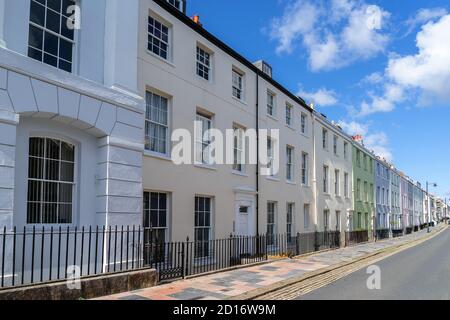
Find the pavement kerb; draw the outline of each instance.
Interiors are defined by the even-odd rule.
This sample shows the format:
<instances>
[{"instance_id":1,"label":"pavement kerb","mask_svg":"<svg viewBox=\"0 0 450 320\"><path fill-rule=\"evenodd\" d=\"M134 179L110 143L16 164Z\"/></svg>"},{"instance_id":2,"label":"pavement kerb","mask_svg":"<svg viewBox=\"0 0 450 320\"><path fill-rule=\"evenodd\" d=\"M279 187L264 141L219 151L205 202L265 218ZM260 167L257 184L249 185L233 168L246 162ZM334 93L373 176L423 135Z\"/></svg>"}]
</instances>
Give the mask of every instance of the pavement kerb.
<instances>
[{"instance_id":1,"label":"pavement kerb","mask_svg":"<svg viewBox=\"0 0 450 320\"><path fill-rule=\"evenodd\" d=\"M447 224L439 229L435 229L430 233L421 238L413 240L400 244L381 249L350 261L343 262L321 269L309 272L307 274L278 282L269 286L252 290L236 296L228 298L224 300L251 300L263 295L273 292L314 277L328 273L334 270L360 262L360 261L372 258L378 255L386 254L388 255L382 257L382 259L386 258L391 255L395 254L429 240L436 236L447 229Z\"/></svg>"}]
</instances>

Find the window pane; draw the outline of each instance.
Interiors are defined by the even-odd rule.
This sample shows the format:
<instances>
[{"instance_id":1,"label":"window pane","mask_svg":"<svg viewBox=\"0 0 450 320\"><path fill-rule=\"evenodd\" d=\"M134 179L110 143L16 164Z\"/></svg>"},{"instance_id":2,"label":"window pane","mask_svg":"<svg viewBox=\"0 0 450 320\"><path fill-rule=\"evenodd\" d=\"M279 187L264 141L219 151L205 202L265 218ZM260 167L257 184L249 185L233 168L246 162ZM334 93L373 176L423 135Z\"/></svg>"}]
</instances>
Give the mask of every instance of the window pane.
<instances>
[{"instance_id":1,"label":"window pane","mask_svg":"<svg viewBox=\"0 0 450 320\"><path fill-rule=\"evenodd\" d=\"M72 203L72 198L73 186L74 185L61 183L60 185L59 183L59 202L66 203Z\"/></svg>"},{"instance_id":2,"label":"window pane","mask_svg":"<svg viewBox=\"0 0 450 320\"><path fill-rule=\"evenodd\" d=\"M68 61L72 61L72 50L73 48L71 43L67 41L63 40L60 40L59 54L60 58L61 58Z\"/></svg>"},{"instance_id":3,"label":"window pane","mask_svg":"<svg viewBox=\"0 0 450 320\"><path fill-rule=\"evenodd\" d=\"M31 224L40 223L41 217L41 205L40 203L36 203L28 202L27 207L27 223L33 223Z\"/></svg>"},{"instance_id":4,"label":"window pane","mask_svg":"<svg viewBox=\"0 0 450 320\"><path fill-rule=\"evenodd\" d=\"M74 162L74 151L75 147L73 145L63 142L61 142L61 160Z\"/></svg>"},{"instance_id":5,"label":"window pane","mask_svg":"<svg viewBox=\"0 0 450 320\"><path fill-rule=\"evenodd\" d=\"M29 35L29 45L37 49L42 49L43 45L43 31L40 29L34 26L30 26ZM40 60L43 58L39 59Z\"/></svg>"},{"instance_id":6,"label":"window pane","mask_svg":"<svg viewBox=\"0 0 450 320\"><path fill-rule=\"evenodd\" d=\"M30 21L31 21L41 26L44 26L45 16L45 7L42 5L34 1L31 1L30 17Z\"/></svg>"},{"instance_id":7,"label":"window pane","mask_svg":"<svg viewBox=\"0 0 450 320\"><path fill-rule=\"evenodd\" d=\"M59 68L60 69L70 73L72 70L72 64L63 60L60 59L59 62L58 66Z\"/></svg>"},{"instance_id":8,"label":"window pane","mask_svg":"<svg viewBox=\"0 0 450 320\"><path fill-rule=\"evenodd\" d=\"M54 11L47 9L46 14L47 12L46 23L46 27L47 29L59 34L60 32L60 28L61 20L60 22L61 17L59 14L54 12Z\"/></svg>"},{"instance_id":9,"label":"window pane","mask_svg":"<svg viewBox=\"0 0 450 320\"><path fill-rule=\"evenodd\" d=\"M41 199L42 186L42 182L38 181L34 181L30 180L29 182L28 180L28 201L31 202L39 202Z\"/></svg>"},{"instance_id":10,"label":"window pane","mask_svg":"<svg viewBox=\"0 0 450 320\"><path fill-rule=\"evenodd\" d=\"M72 205L70 204L60 204L58 210L59 208L59 218L58 223L63 224L68 224L72 223Z\"/></svg>"},{"instance_id":11,"label":"window pane","mask_svg":"<svg viewBox=\"0 0 450 320\"><path fill-rule=\"evenodd\" d=\"M47 6L52 9L59 13L61 13L61 0L47 0Z\"/></svg>"}]
</instances>

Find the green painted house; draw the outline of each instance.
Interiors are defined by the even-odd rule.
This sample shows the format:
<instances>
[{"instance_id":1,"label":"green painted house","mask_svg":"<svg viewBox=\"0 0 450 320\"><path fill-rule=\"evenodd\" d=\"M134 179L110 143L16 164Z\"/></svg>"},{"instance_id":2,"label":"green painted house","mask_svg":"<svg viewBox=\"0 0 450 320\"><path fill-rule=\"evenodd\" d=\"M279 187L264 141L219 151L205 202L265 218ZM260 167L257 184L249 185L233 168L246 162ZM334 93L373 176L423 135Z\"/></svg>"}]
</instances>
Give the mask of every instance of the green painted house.
<instances>
[{"instance_id":1,"label":"green painted house","mask_svg":"<svg viewBox=\"0 0 450 320\"><path fill-rule=\"evenodd\" d=\"M365 230L372 230L373 224L373 219L375 215L375 205L374 201L375 195L375 176L374 172L375 164L375 159L373 153L372 153L357 142L354 141L352 150L353 166L353 213L351 217L350 224L352 231Z\"/></svg>"}]
</instances>

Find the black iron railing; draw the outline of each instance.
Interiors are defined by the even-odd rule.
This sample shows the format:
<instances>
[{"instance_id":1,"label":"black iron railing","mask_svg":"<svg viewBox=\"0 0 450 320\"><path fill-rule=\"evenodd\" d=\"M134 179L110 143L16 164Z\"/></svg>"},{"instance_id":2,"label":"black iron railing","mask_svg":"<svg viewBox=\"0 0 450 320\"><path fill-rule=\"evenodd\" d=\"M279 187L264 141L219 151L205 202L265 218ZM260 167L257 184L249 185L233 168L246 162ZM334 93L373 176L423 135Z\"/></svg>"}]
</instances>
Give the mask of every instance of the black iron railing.
<instances>
[{"instance_id":1,"label":"black iron railing","mask_svg":"<svg viewBox=\"0 0 450 320\"><path fill-rule=\"evenodd\" d=\"M347 232L345 234L345 245L347 246L368 242L369 240L369 231L367 230L361 230L357 231L353 231Z\"/></svg>"},{"instance_id":2,"label":"black iron railing","mask_svg":"<svg viewBox=\"0 0 450 320\"><path fill-rule=\"evenodd\" d=\"M82 277L138 269L143 267L141 243L143 229L139 227L129 226L125 227L110 227L38 228L34 227L30 229L25 227L19 231L16 227L9 231L5 228L0 231L0 288L62 280L75 277Z\"/></svg>"},{"instance_id":3,"label":"black iron railing","mask_svg":"<svg viewBox=\"0 0 450 320\"><path fill-rule=\"evenodd\" d=\"M155 231L151 229L131 226L111 227L24 228L20 230L16 228L0 230L0 288L4 288L39 283L134 270L142 268L155 268L158 272L160 281L170 280L265 261L271 258L294 256L325 249L340 247L340 232L315 232L299 234L291 236L285 234L250 236L231 236L227 238L204 241L193 241L188 238L180 242L168 242L159 240Z\"/></svg>"}]
</instances>

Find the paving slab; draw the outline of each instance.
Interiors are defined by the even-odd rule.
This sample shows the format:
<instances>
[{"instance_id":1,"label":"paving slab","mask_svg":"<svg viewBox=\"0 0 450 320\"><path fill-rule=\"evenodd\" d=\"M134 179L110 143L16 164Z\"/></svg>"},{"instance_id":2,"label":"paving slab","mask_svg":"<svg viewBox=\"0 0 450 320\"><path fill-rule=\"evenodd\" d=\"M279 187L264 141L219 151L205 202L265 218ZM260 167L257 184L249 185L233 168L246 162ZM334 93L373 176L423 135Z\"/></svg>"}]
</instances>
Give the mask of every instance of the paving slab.
<instances>
[{"instance_id":1,"label":"paving slab","mask_svg":"<svg viewBox=\"0 0 450 320\"><path fill-rule=\"evenodd\" d=\"M281 281L293 279L309 272L315 271L345 262L360 258L366 255L388 247L395 246L421 238L427 234L426 229L403 237L383 240L376 243L369 243L348 247L297 258L276 260L263 264L251 266L242 269L238 269L191 278L136 291L97 298L101 300L218 300L229 299L253 290L273 285Z\"/></svg>"}]
</instances>

